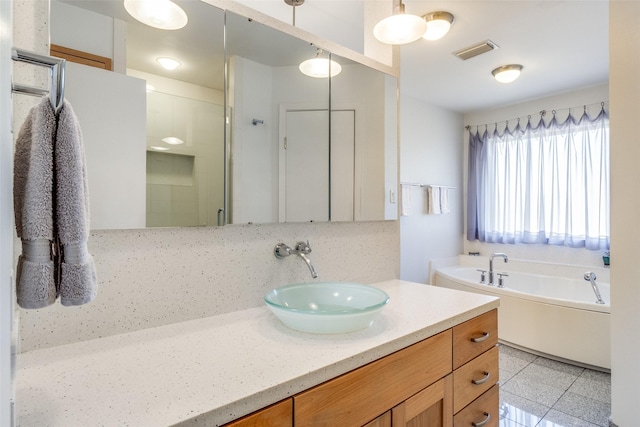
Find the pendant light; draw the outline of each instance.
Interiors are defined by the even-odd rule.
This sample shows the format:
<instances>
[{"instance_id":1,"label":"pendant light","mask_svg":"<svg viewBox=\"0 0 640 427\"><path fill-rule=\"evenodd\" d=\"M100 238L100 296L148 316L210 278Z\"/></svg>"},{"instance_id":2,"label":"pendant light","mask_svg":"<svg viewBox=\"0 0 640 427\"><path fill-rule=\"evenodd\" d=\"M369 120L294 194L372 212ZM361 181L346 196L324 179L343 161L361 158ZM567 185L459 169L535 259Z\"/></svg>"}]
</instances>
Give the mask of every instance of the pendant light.
<instances>
[{"instance_id":1,"label":"pendant light","mask_svg":"<svg viewBox=\"0 0 640 427\"><path fill-rule=\"evenodd\" d=\"M427 29L427 22L421 17L414 15L405 13L405 6L401 0L394 10L394 14L378 22L374 27L373 31L375 38L384 43L389 44L398 45L410 43L421 38Z\"/></svg>"},{"instance_id":2,"label":"pendant light","mask_svg":"<svg viewBox=\"0 0 640 427\"><path fill-rule=\"evenodd\" d=\"M167 30L175 30L185 27L188 21L187 15L182 8L170 0L124 0L124 7L129 14L137 20L152 27Z\"/></svg>"},{"instance_id":3,"label":"pendant light","mask_svg":"<svg viewBox=\"0 0 640 427\"><path fill-rule=\"evenodd\" d=\"M451 13L443 11L438 11L436 12L432 12L427 14L422 17L425 21L427 25L426 31L422 37L427 40L439 40L447 34L454 20L454 17Z\"/></svg>"},{"instance_id":4,"label":"pendant light","mask_svg":"<svg viewBox=\"0 0 640 427\"><path fill-rule=\"evenodd\" d=\"M299 66L299 70L305 75L316 78L324 78L333 77L337 75L341 72L342 68L339 63L336 62L325 57L322 49L317 48L316 55L314 58L303 61Z\"/></svg>"},{"instance_id":5,"label":"pendant light","mask_svg":"<svg viewBox=\"0 0 640 427\"><path fill-rule=\"evenodd\" d=\"M514 81L520 76L523 66L519 64L510 64L508 65L504 65L492 70L492 74L497 81L503 83L509 83Z\"/></svg>"}]
</instances>

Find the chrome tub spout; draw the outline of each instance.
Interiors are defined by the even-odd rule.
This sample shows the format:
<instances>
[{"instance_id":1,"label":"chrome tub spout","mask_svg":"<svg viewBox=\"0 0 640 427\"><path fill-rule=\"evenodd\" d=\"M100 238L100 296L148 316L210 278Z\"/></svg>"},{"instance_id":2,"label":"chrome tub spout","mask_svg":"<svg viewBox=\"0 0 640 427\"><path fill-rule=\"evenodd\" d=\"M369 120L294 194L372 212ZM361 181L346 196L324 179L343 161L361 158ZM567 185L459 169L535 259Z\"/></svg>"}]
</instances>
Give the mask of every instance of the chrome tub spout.
<instances>
[{"instance_id":1,"label":"chrome tub spout","mask_svg":"<svg viewBox=\"0 0 640 427\"><path fill-rule=\"evenodd\" d=\"M489 266L489 274L488 285L493 287L494 283L494 278L493 261L494 257L499 257L503 258L505 263L509 262L508 261L508 256L504 253L494 253L490 255Z\"/></svg>"}]
</instances>

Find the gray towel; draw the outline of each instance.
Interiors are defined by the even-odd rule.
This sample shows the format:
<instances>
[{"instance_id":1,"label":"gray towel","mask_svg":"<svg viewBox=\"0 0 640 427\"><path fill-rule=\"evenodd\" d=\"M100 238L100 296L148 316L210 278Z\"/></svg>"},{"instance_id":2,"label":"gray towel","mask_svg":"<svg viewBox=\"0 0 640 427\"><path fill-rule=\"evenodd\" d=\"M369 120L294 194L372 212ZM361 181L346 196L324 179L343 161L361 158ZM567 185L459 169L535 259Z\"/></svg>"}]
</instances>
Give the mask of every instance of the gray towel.
<instances>
[{"instance_id":1,"label":"gray towel","mask_svg":"<svg viewBox=\"0 0 640 427\"><path fill-rule=\"evenodd\" d=\"M14 165L14 204L17 235L22 239L23 249L18 262L16 278L16 289L18 304L24 308L41 308L54 303L59 295L62 305L77 305L89 302L97 295L97 283L94 262L87 248L89 229L88 191L80 126L69 103L65 101L57 117L47 98L32 109L19 133L16 143Z\"/></svg>"},{"instance_id":2,"label":"gray towel","mask_svg":"<svg viewBox=\"0 0 640 427\"><path fill-rule=\"evenodd\" d=\"M84 304L94 299L97 293L97 283L94 262L88 251L87 244L89 233L89 208L88 185L86 172L84 151L80 126L69 102L65 101L59 113L57 133L55 143L56 218L57 234L62 250L62 258L60 276L60 295L61 303L67 306Z\"/></svg>"},{"instance_id":3,"label":"gray towel","mask_svg":"<svg viewBox=\"0 0 640 427\"><path fill-rule=\"evenodd\" d=\"M24 308L42 308L56 301L57 293L54 277L55 269L50 250L53 239L52 191L53 187L53 144L56 127L56 116L47 98L30 111L16 141L14 163L14 209L17 234L23 241L23 250L18 261L16 279L17 303Z\"/></svg>"}]
</instances>

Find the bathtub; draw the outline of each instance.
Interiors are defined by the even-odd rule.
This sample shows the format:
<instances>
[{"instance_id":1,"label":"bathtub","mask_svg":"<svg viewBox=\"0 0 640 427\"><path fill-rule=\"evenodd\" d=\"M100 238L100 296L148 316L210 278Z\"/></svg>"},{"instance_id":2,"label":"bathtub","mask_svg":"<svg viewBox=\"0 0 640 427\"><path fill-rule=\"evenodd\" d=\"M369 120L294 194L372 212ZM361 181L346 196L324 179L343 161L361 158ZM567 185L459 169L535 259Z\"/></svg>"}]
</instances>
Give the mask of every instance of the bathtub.
<instances>
[{"instance_id":1,"label":"bathtub","mask_svg":"<svg viewBox=\"0 0 640 427\"><path fill-rule=\"evenodd\" d=\"M509 276L505 277L504 288L479 283L480 276L476 266L455 266L436 267L432 283L438 286L500 297L500 306L498 310L499 341L541 354L580 365L610 370L610 288L608 283L597 281L602 298L606 304L597 304L595 295L590 284L580 276L576 278L559 277L506 270L500 265L495 272L507 272Z\"/></svg>"}]
</instances>

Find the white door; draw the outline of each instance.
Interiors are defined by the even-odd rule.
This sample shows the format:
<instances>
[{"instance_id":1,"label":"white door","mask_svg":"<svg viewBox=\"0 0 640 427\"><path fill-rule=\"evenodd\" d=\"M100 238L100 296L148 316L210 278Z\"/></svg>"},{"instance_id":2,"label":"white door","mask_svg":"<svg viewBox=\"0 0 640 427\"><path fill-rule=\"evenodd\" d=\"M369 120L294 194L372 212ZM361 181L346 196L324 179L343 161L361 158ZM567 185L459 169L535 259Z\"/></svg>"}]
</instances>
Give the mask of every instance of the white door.
<instances>
[{"instance_id":1,"label":"white door","mask_svg":"<svg viewBox=\"0 0 640 427\"><path fill-rule=\"evenodd\" d=\"M327 110L288 110L286 114L286 132L284 140L285 164L284 182L285 194L285 222L329 221L329 118Z\"/></svg>"}]
</instances>

